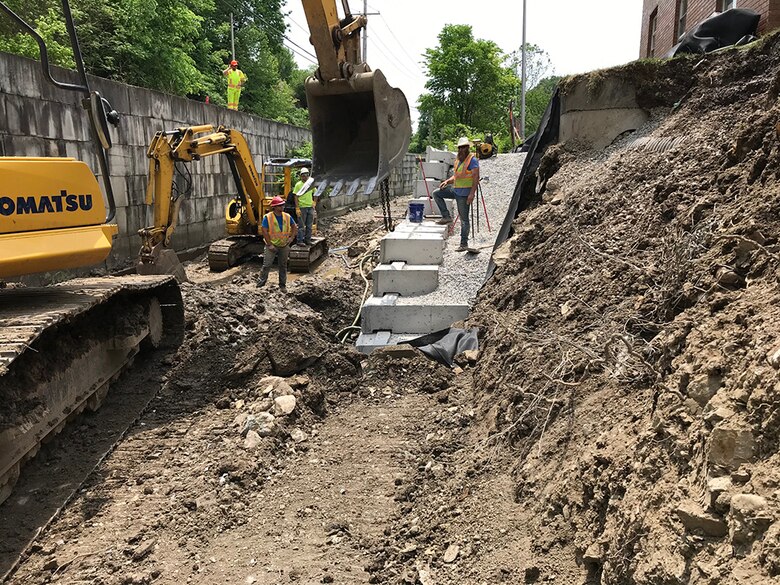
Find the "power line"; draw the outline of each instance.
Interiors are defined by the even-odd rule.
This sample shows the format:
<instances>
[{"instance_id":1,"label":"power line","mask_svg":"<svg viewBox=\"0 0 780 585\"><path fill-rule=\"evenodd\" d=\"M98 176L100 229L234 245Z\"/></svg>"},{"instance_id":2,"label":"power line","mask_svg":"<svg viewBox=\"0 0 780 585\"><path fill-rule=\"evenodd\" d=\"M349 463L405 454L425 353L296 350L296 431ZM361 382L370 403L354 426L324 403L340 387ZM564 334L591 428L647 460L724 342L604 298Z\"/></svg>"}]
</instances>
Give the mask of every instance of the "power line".
<instances>
[{"instance_id":1,"label":"power line","mask_svg":"<svg viewBox=\"0 0 780 585\"><path fill-rule=\"evenodd\" d=\"M410 79L414 81L418 80L409 72L409 68L404 66L393 54L392 49L386 45L379 35L375 33L373 37L375 41L385 49L386 53L377 47L379 54L385 57L385 59L399 71L405 75ZM392 54L392 57L388 56Z\"/></svg>"},{"instance_id":2,"label":"power line","mask_svg":"<svg viewBox=\"0 0 780 585\"><path fill-rule=\"evenodd\" d=\"M424 73L417 62L414 60L406 50L404 46L394 33L392 29L387 22L383 15L380 12L380 17L383 23L387 29L396 41L399 46L404 53L414 65L420 73L424 75Z\"/></svg>"},{"instance_id":3,"label":"power line","mask_svg":"<svg viewBox=\"0 0 780 585\"><path fill-rule=\"evenodd\" d=\"M253 14L258 17L268 28L276 33L303 52L303 55L291 47L285 45L289 50L314 64L317 64L317 60L316 56L289 38L285 33L274 26L259 13ZM227 5L238 13L240 13L235 2L232 2L227 0L223 0Z\"/></svg>"},{"instance_id":4,"label":"power line","mask_svg":"<svg viewBox=\"0 0 780 585\"><path fill-rule=\"evenodd\" d=\"M284 32L277 29L270 24L263 16L258 14L257 16L272 30L276 32L282 36L282 38L286 40L316 61L316 56L290 39Z\"/></svg>"},{"instance_id":5,"label":"power line","mask_svg":"<svg viewBox=\"0 0 780 585\"><path fill-rule=\"evenodd\" d=\"M318 63L315 59L293 48L286 45L284 45L285 47L286 48L295 54L315 65L319 64Z\"/></svg>"}]
</instances>

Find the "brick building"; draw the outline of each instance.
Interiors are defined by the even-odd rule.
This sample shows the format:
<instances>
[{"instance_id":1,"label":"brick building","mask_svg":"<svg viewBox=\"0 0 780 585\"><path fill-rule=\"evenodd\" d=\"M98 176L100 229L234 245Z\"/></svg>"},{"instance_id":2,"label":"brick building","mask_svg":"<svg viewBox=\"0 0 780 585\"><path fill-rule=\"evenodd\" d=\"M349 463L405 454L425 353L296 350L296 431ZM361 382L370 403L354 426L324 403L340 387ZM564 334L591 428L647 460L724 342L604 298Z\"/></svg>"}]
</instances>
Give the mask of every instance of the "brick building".
<instances>
[{"instance_id":1,"label":"brick building","mask_svg":"<svg viewBox=\"0 0 780 585\"><path fill-rule=\"evenodd\" d=\"M644 0L643 7L640 57L662 57L677 43L680 36L717 11L721 12L731 8L751 9L762 15L758 30L760 34L780 27L780 0Z\"/></svg>"}]
</instances>

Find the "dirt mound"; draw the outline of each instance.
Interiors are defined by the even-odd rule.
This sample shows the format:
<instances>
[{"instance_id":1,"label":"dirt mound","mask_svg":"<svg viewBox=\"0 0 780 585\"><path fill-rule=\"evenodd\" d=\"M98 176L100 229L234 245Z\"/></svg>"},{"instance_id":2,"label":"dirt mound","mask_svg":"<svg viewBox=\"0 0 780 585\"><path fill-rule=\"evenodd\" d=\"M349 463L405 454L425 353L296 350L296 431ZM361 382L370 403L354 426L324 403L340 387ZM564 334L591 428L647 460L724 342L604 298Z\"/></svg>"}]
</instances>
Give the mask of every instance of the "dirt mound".
<instances>
[{"instance_id":1,"label":"dirt mound","mask_svg":"<svg viewBox=\"0 0 780 585\"><path fill-rule=\"evenodd\" d=\"M515 496L523 506L527 533L535 536L518 557L533 567L531 582L554 575L566 582L661 584L763 582L780 573L777 451L780 438L777 407L780 325L777 280L780 226L779 133L780 42L775 36L755 47L704 58L693 67L692 86L673 110L656 110L651 124L602 153L558 149L558 169L542 201L519 217L507 246L509 257L481 293L471 323L482 329L483 356L475 375L476 400L490 437L516 453ZM663 153L629 148L629 141L639 137L684 139L683 144ZM674 79L681 66L674 62L657 69L660 76L670 67Z\"/></svg>"}]
</instances>

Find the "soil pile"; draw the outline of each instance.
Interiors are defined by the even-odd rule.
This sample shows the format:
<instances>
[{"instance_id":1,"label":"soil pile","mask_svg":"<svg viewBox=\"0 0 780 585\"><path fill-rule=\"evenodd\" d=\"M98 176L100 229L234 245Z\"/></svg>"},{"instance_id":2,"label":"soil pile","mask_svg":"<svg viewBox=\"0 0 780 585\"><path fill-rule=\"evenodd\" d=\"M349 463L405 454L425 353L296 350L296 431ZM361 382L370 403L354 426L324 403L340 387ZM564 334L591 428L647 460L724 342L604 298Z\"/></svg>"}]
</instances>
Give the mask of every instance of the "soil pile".
<instances>
[{"instance_id":1,"label":"soil pile","mask_svg":"<svg viewBox=\"0 0 780 585\"><path fill-rule=\"evenodd\" d=\"M507 444L514 455L514 490L527 540L518 544L519 572L529 582L547 579L563 582L662 584L768 582L780 572L780 480L778 448L780 440L780 310L777 272L780 259L780 141L780 39L772 36L756 47L662 65L654 73L674 80L681 69L693 72L689 89L683 85L675 109L657 109L650 124L601 153L556 146L547 155L558 167L542 200L515 220L513 237L505 244L508 258L480 294L471 323L482 328L483 355L475 372L474 391L489 442ZM638 137L680 139L679 145L662 153L628 147Z\"/></svg>"}]
</instances>

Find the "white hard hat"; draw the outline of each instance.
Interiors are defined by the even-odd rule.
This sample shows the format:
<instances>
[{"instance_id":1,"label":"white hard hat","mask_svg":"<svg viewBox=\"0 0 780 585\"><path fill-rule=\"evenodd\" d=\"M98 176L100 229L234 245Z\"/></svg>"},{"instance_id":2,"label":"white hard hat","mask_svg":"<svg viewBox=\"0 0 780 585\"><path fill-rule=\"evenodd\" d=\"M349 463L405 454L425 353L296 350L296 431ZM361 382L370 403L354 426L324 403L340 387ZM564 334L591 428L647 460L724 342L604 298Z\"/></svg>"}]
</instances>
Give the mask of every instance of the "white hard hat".
<instances>
[{"instance_id":1,"label":"white hard hat","mask_svg":"<svg viewBox=\"0 0 780 585\"><path fill-rule=\"evenodd\" d=\"M459 148L463 146L471 146L471 142L468 138L464 136L465 137L460 137L458 141L457 146Z\"/></svg>"},{"instance_id":2,"label":"white hard hat","mask_svg":"<svg viewBox=\"0 0 780 585\"><path fill-rule=\"evenodd\" d=\"M305 167L304 167L300 169L300 174L310 174L309 169Z\"/></svg>"}]
</instances>

